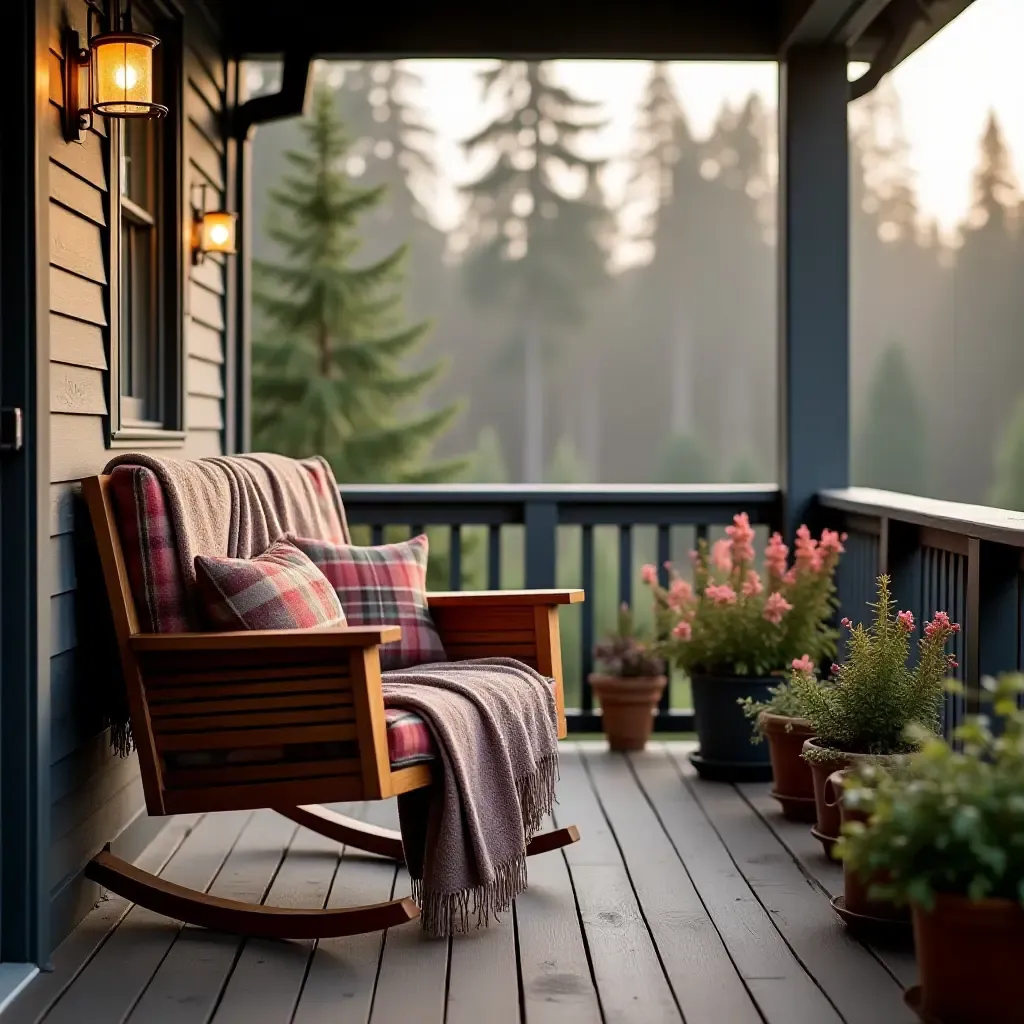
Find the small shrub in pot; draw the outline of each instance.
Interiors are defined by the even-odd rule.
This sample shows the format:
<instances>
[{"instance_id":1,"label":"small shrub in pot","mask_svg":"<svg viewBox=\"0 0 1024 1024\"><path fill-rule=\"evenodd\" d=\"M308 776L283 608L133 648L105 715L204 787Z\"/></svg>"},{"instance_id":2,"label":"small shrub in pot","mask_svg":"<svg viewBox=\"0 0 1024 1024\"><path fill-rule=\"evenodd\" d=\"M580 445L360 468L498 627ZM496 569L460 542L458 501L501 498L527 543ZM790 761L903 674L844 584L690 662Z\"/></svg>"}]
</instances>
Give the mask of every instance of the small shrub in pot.
<instances>
[{"instance_id":1,"label":"small shrub in pot","mask_svg":"<svg viewBox=\"0 0 1024 1024\"><path fill-rule=\"evenodd\" d=\"M783 679L769 688L767 700L756 701L749 697L741 699L744 714L755 723L751 742L758 743L767 740L773 779L772 796L781 804L783 816L790 820L814 822L816 817L813 783L810 767L801 755L804 741L813 736L811 723L803 717L801 704L789 680Z\"/></svg>"},{"instance_id":2,"label":"small shrub in pot","mask_svg":"<svg viewBox=\"0 0 1024 1024\"><path fill-rule=\"evenodd\" d=\"M803 756L811 765L817 809L816 835L829 850L839 834L839 809L825 801L825 782L831 773L866 759L893 758L913 752L919 744L907 738L907 727L919 726L931 734L937 733L947 677L956 664L945 645L960 628L941 610L926 624L918 644L918 664L909 668L911 638L917 627L910 611L897 611L890 590L889 576L878 576L873 622L867 627L844 618L841 623L848 632L846 640L847 656L843 664L834 664L828 681L819 680L809 664L791 672L790 680L805 717L811 722L815 738L805 741Z\"/></svg>"},{"instance_id":3,"label":"small shrub in pot","mask_svg":"<svg viewBox=\"0 0 1024 1024\"><path fill-rule=\"evenodd\" d=\"M663 660L637 627L631 609L624 603L620 608L616 627L595 648L594 652L598 670L590 674L588 679L601 705L603 729L612 750L643 750L653 728L653 714L667 683Z\"/></svg>"}]
</instances>

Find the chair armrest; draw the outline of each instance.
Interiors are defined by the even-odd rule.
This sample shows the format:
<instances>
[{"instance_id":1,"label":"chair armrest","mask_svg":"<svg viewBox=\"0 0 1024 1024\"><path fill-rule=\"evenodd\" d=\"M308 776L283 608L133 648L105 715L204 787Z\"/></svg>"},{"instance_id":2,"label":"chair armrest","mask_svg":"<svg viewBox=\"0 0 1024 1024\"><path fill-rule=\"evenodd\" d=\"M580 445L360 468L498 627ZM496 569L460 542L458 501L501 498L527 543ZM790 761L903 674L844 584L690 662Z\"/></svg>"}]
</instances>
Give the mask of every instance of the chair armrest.
<instances>
[{"instance_id":1,"label":"chair armrest","mask_svg":"<svg viewBox=\"0 0 1024 1024\"><path fill-rule=\"evenodd\" d=\"M367 627L350 627L346 626L321 629L253 630L164 634L134 634L129 639L131 649L138 654L186 652L193 651L234 651L264 649L289 649L300 648L304 650L373 647L400 639L401 631L399 626Z\"/></svg>"},{"instance_id":2,"label":"chair armrest","mask_svg":"<svg viewBox=\"0 0 1024 1024\"><path fill-rule=\"evenodd\" d=\"M461 608L508 607L547 607L580 603L584 601L584 591L580 589L538 589L532 590L437 592L427 594L428 605L432 608L457 607Z\"/></svg>"},{"instance_id":3,"label":"chair armrest","mask_svg":"<svg viewBox=\"0 0 1024 1024\"><path fill-rule=\"evenodd\" d=\"M514 658L534 667L544 675L554 679L560 738L566 734L562 665L558 613L558 606L581 603L585 593L580 589L551 590L435 593L427 595L431 613L449 658L456 660L489 657Z\"/></svg>"}]
</instances>

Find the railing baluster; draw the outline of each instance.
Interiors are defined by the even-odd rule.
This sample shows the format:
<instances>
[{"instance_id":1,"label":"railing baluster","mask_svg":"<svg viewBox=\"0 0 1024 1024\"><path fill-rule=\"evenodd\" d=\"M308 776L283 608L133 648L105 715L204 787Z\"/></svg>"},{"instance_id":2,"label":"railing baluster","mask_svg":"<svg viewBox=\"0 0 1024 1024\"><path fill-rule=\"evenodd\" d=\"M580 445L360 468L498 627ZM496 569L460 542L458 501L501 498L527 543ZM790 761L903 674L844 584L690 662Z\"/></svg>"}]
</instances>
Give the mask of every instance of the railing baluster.
<instances>
[{"instance_id":1,"label":"railing baluster","mask_svg":"<svg viewBox=\"0 0 1024 1024\"><path fill-rule=\"evenodd\" d=\"M451 590L458 591L462 589L462 559L461 528L460 524L454 524L449 527L449 585Z\"/></svg>"},{"instance_id":2,"label":"railing baluster","mask_svg":"<svg viewBox=\"0 0 1024 1024\"><path fill-rule=\"evenodd\" d=\"M632 562L632 526L620 524L618 528L619 534L619 600L620 604L632 605L633 573Z\"/></svg>"},{"instance_id":3,"label":"railing baluster","mask_svg":"<svg viewBox=\"0 0 1024 1024\"><path fill-rule=\"evenodd\" d=\"M590 713L593 709L593 695L588 679L589 675L593 670L593 660L595 605L594 541L593 526L586 524L581 529L581 551L582 587L585 593L586 600L581 609L581 703L583 712Z\"/></svg>"},{"instance_id":4,"label":"railing baluster","mask_svg":"<svg viewBox=\"0 0 1024 1024\"><path fill-rule=\"evenodd\" d=\"M700 524L695 527L695 536L698 546L701 541L707 541L708 537L708 528L707 524Z\"/></svg>"},{"instance_id":5,"label":"railing baluster","mask_svg":"<svg viewBox=\"0 0 1024 1024\"><path fill-rule=\"evenodd\" d=\"M526 502L524 511L525 541L525 586L529 589L549 589L555 587L556 575L558 507L554 501L531 501Z\"/></svg>"},{"instance_id":6,"label":"railing baluster","mask_svg":"<svg viewBox=\"0 0 1024 1024\"><path fill-rule=\"evenodd\" d=\"M373 524L371 528L371 542L373 546L380 546L383 542L384 532L384 528L382 524Z\"/></svg>"},{"instance_id":7,"label":"railing baluster","mask_svg":"<svg viewBox=\"0 0 1024 1024\"><path fill-rule=\"evenodd\" d=\"M657 568L659 580L663 586L668 586L668 563L671 557L671 537L670 526L662 524L657 527ZM670 681L663 692L659 704L659 714L669 712L671 705L671 672L670 667L666 666L666 671L669 675Z\"/></svg>"},{"instance_id":8,"label":"railing baluster","mask_svg":"<svg viewBox=\"0 0 1024 1024\"><path fill-rule=\"evenodd\" d=\"M502 554L501 543L502 528L500 524L491 524L488 529L488 558L487 585L489 589L496 590L501 589L501 558Z\"/></svg>"},{"instance_id":9,"label":"railing baluster","mask_svg":"<svg viewBox=\"0 0 1024 1024\"><path fill-rule=\"evenodd\" d=\"M410 539L414 537L419 536L425 533L425 527L421 524L414 524L410 526Z\"/></svg>"}]
</instances>

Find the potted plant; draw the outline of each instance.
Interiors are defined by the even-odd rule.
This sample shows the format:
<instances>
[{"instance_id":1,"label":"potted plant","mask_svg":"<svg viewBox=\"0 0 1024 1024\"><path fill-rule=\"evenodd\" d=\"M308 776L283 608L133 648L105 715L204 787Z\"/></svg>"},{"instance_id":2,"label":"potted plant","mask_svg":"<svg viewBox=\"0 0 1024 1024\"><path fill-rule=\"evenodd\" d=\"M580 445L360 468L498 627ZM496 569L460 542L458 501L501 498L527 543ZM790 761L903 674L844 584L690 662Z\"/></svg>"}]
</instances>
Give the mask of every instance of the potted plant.
<instances>
[{"instance_id":1,"label":"potted plant","mask_svg":"<svg viewBox=\"0 0 1024 1024\"><path fill-rule=\"evenodd\" d=\"M895 610L888 575L878 576L874 621L867 627L844 618L841 625L849 631L846 641L847 657L843 665L833 664L829 681L820 681L809 664L791 672L791 682L804 714L814 728L814 737L804 741L803 755L811 767L817 811L814 833L829 853L840 833L840 815L837 803L826 799L825 783L833 772L867 760L891 759L912 752L916 746L907 737L907 727L916 724L937 733L947 675L957 662L946 651L946 643L961 628L940 610L926 625L918 645L918 663L912 670L907 664L915 624L912 612Z\"/></svg>"},{"instance_id":2,"label":"potted plant","mask_svg":"<svg viewBox=\"0 0 1024 1024\"><path fill-rule=\"evenodd\" d=\"M873 879L884 873L886 881L874 884L875 895L910 904L921 986L907 992L908 1001L924 1020L1010 1024L1021 1019L1018 971L1024 960L1024 716L1018 706L1024 680L1018 675L983 681L1001 728L991 729L985 718L973 718L954 733L962 749L930 736L902 773L877 780L870 793L870 821L847 825L840 849L845 862ZM854 804L858 799L856 775L849 792Z\"/></svg>"},{"instance_id":3,"label":"potted plant","mask_svg":"<svg viewBox=\"0 0 1024 1024\"><path fill-rule=\"evenodd\" d=\"M653 728L653 714L667 683L663 662L637 628L630 607L624 603L619 610L616 629L608 633L603 641L595 646L595 657L599 671L589 674L588 679L601 705L603 728L611 750L630 751L643 750Z\"/></svg>"},{"instance_id":4,"label":"potted plant","mask_svg":"<svg viewBox=\"0 0 1024 1024\"><path fill-rule=\"evenodd\" d=\"M741 700L745 715L754 722L752 742L759 743L766 738L773 779L772 796L780 803L784 817L793 821L812 822L816 820L816 810L811 772L809 766L802 756L802 747L805 740L813 736L812 724L802 716L802 707L789 679L785 679L770 688L768 698L760 702L748 697Z\"/></svg>"},{"instance_id":5,"label":"potted plant","mask_svg":"<svg viewBox=\"0 0 1024 1024\"><path fill-rule=\"evenodd\" d=\"M844 860L844 895L832 899L832 906L848 926L869 936L876 933L903 934L909 931L910 917L908 909L891 899L879 896L878 886L888 884L889 876L884 870L866 878L848 862ZM893 773L907 770L907 764L862 762L857 767L838 770L828 777L825 788L826 799L830 806L839 806L841 835L836 848L841 853L843 836L852 822L862 827L869 822L873 811L875 794L878 784Z\"/></svg>"},{"instance_id":6,"label":"potted plant","mask_svg":"<svg viewBox=\"0 0 1024 1024\"><path fill-rule=\"evenodd\" d=\"M755 567L754 531L746 514L741 512L711 549L703 541L691 555L694 565L692 585L669 566L669 586L660 586L654 565L644 566L643 578L653 591L662 652L690 676L700 751L690 757L702 777L730 780L770 778L771 766L765 747L750 744L750 727L744 714L743 701L768 702L771 689L794 663L811 665L834 652L836 634L827 624L835 605L834 571L843 548L840 534L826 529L817 540L804 525L797 532L793 565L788 564L789 550L778 533L771 535L764 552L762 575Z\"/></svg>"}]
</instances>

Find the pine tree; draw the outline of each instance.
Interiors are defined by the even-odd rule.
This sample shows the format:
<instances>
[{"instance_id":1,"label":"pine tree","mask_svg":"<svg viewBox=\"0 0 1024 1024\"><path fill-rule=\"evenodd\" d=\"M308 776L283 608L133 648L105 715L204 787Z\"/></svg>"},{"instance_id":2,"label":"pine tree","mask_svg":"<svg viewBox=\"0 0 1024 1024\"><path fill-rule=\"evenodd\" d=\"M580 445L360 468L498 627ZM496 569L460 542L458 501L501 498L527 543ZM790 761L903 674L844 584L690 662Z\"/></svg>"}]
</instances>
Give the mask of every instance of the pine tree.
<instances>
[{"instance_id":1,"label":"pine tree","mask_svg":"<svg viewBox=\"0 0 1024 1024\"><path fill-rule=\"evenodd\" d=\"M710 461L704 447L694 436L679 434L669 438L661 452L655 472L655 480L660 483L704 483L715 482Z\"/></svg>"},{"instance_id":2,"label":"pine tree","mask_svg":"<svg viewBox=\"0 0 1024 1024\"><path fill-rule=\"evenodd\" d=\"M466 477L469 482L493 484L509 482L509 476L499 436L491 425L480 429L475 450Z\"/></svg>"},{"instance_id":3,"label":"pine tree","mask_svg":"<svg viewBox=\"0 0 1024 1024\"><path fill-rule=\"evenodd\" d=\"M603 163L583 157L577 145L582 134L602 124L591 115L595 105L558 86L548 63L503 61L481 76L484 100L501 102L501 109L493 121L463 144L470 155L483 151L491 160L479 179L464 188L470 202L466 218L470 248L466 260L466 283L472 300L484 307L503 314L517 325L514 335L503 340L506 357L521 370L525 400L522 416L523 476L528 482L542 480L546 453L545 376L556 357L567 327L581 327L587 319L586 297L602 283L606 257L600 239L607 226L607 211L594 199L595 177ZM555 186L554 177L565 170L586 179L580 198L570 198Z\"/></svg>"},{"instance_id":4,"label":"pine tree","mask_svg":"<svg viewBox=\"0 0 1024 1024\"><path fill-rule=\"evenodd\" d=\"M989 496L989 503L994 506L1000 508L1024 511L1024 395L1018 399L1012 416L996 452L995 481Z\"/></svg>"},{"instance_id":5,"label":"pine tree","mask_svg":"<svg viewBox=\"0 0 1024 1024\"><path fill-rule=\"evenodd\" d=\"M452 406L418 415L401 416L400 407L417 398L439 373L439 363L411 373L401 367L430 329L428 323L407 324L402 311L401 290L404 246L372 263L358 263L360 220L383 201L385 188L355 188L342 167L348 144L328 88L317 89L312 117L302 125L306 145L286 153L293 170L271 194L272 222L269 234L285 254L282 261L253 263L258 277L253 302L262 313L264 326L253 348L254 438L259 445L298 457L315 451L327 457L340 481L424 481L448 479L462 467L454 462L422 465L432 441L449 425L456 411Z\"/></svg>"},{"instance_id":6,"label":"pine tree","mask_svg":"<svg viewBox=\"0 0 1024 1024\"><path fill-rule=\"evenodd\" d=\"M621 409L622 422L608 432L619 438L620 448L654 450L660 445L668 427L674 434L687 434L697 429L695 390L698 380L695 269L700 253L693 234L695 212L706 197L708 185L700 176L698 149L665 62L654 62L637 112L626 199L644 216L637 242L650 252L649 262L638 270L636 285L627 315L634 324L641 318L634 345L622 353L613 370L618 380L636 381L635 386L648 394L642 408Z\"/></svg>"},{"instance_id":7,"label":"pine tree","mask_svg":"<svg viewBox=\"0 0 1024 1024\"><path fill-rule=\"evenodd\" d=\"M929 475L927 435L925 416L916 393L915 382L902 347L891 343L876 366L853 452L853 482L858 485L911 494L924 495L929 494Z\"/></svg>"},{"instance_id":8,"label":"pine tree","mask_svg":"<svg viewBox=\"0 0 1024 1024\"><path fill-rule=\"evenodd\" d=\"M972 203L970 222L972 227L981 228L991 221L997 221L1002 225L1013 218L1021 198L1018 183L1012 167L1012 160L1001 129L994 113L990 109L981 141L979 165L974 174Z\"/></svg>"},{"instance_id":9,"label":"pine tree","mask_svg":"<svg viewBox=\"0 0 1024 1024\"><path fill-rule=\"evenodd\" d=\"M437 168L432 149L435 133L415 99L423 84L420 76L399 61L381 60L341 66L332 81L338 81L338 99L343 120L352 138L347 159L351 175L370 185L387 185L387 200L373 212L378 243L389 250L407 241L413 249L429 243L439 257L443 242L442 234L430 225L423 197L430 196L436 188Z\"/></svg>"}]
</instances>

